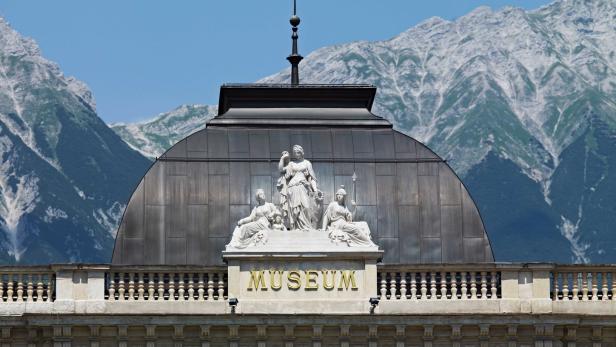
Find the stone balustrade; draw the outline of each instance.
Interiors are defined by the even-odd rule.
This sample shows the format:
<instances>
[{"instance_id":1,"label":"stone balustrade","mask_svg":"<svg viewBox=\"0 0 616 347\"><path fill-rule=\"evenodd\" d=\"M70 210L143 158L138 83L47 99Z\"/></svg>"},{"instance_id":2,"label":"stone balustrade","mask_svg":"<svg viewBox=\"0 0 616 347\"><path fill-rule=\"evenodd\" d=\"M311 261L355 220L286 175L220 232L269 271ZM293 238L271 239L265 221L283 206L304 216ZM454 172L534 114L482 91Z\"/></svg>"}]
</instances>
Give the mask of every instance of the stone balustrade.
<instances>
[{"instance_id":1,"label":"stone balustrade","mask_svg":"<svg viewBox=\"0 0 616 347\"><path fill-rule=\"evenodd\" d=\"M113 301L144 301L148 302L159 301L202 301L225 300L227 296L227 282L226 268L195 268L180 269L173 267L136 267L122 268L112 267L105 277L105 299Z\"/></svg>"},{"instance_id":2,"label":"stone balustrade","mask_svg":"<svg viewBox=\"0 0 616 347\"><path fill-rule=\"evenodd\" d=\"M613 297L616 275L615 265L497 264L485 264L417 265L405 267L377 265L374 283L369 292L381 300L372 312L378 314L557 314L616 315L616 301ZM138 266L122 267L106 265L87 264L81 265L20 266L0 268L1 291L0 315L53 314L231 314L228 298L240 298L235 313L251 313L252 307L237 293L229 293L227 267L208 268L196 266ZM370 312L369 297L358 297L355 310L359 313ZM319 308L324 312L341 313L336 310L350 310L348 306L339 309L335 300L331 300L331 306ZM338 290L333 291L322 288L324 298L337 295ZM264 305L277 296L269 296L263 291ZM297 296L310 289L301 287Z\"/></svg>"},{"instance_id":3,"label":"stone balustrade","mask_svg":"<svg viewBox=\"0 0 616 347\"><path fill-rule=\"evenodd\" d=\"M552 272L552 299L556 301L599 301L616 300L614 297L614 289L616 289L616 266L590 266L568 265L557 265Z\"/></svg>"},{"instance_id":4,"label":"stone balustrade","mask_svg":"<svg viewBox=\"0 0 616 347\"><path fill-rule=\"evenodd\" d=\"M394 268L382 267L378 269L378 280L379 287L378 297L382 300L443 300L447 299L460 300L487 299L496 300L500 295L500 273L492 266L478 265L474 267L439 267Z\"/></svg>"},{"instance_id":5,"label":"stone balustrade","mask_svg":"<svg viewBox=\"0 0 616 347\"><path fill-rule=\"evenodd\" d=\"M31 303L35 302L39 303L44 302L53 301L55 276L54 272L48 267L11 267L5 266L0 268L0 303L25 302Z\"/></svg>"}]
</instances>

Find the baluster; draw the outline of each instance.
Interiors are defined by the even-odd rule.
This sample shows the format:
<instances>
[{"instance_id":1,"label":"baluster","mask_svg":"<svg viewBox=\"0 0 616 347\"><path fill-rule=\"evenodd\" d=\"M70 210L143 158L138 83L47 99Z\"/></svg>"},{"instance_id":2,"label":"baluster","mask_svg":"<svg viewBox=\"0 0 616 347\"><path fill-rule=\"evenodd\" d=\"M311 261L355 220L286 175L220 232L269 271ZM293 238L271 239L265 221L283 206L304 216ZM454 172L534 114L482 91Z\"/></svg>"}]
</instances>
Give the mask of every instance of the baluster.
<instances>
[{"instance_id":1,"label":"baluster","mask_svg":"<svg viewBox=\"0 0 616 347\"><path fill-rule=\"evenodd\" d=\"M405 300L407 299L407 284L406 277L407 273L405 272L401 272L400 275L401 276L400 281L400 299Z\"/></svg>"},{"instance_id":2,"label":"baluster","mask_svg":"<svg viewBox=\"0 0 616 347\"><path fill-rule=\"evenodd\" d=\"M440 286L440 298L443 299L447 299L447 272L443 271L440 272L441 277Z\"/></svg>"},{"instance_id":3,"label":"baluster","mask_svg":"<svg viewBox=\"0 0 616 347\"><path fill-rule=\"evenodd\" d=\"M396 300L397 298L396 278L396 274L395 272L391 272L390 274L389 272L390 278L389 294L390 300Z\"/></svg>"},{"instance_id":4,"label":"baluster","mask_svg":"<svg viewBox=\"0 0 616 347\"><path fill-rule=\"evenodd\" d=\"M554 271L553 274L553 299L554 301L558 301L559 299L559 280L558 282L559 276L560 275L558 272Z\"/></svg>"},{"instance_id":5,"label":"baluster","mask_svg":"<svg viewBox=\"0 0 616 347\"><path fill-rule=\"evenodd\" d=\"M195 293L194 284L194 273L189 273L188 276L188 300L190 301L194 301L194 291Z\"/></svg>"},{"instance_id":6,"label":"baluster","mask_svg":"<svg viewBox=\"0 0 616 347\"><path fill-rule=\"evenodd\" d=\"M43 294L44 292L43 281L42 276L43 278L43 274L39 274L38 279L36 286L37 303L38 302L43 302L44 300Z\"/></svg>"},{"instance_id":7,"label":"baluster","mask_svg":"<svg viewBox=\"0 0 616 347\"><path fill-rule=\"evenodd\" d=\"M149 273L148 276L148 301L152 301L155 300L154 293L155 293L154 280L154 273Z\"/></svg>"},{"instance_id":8,"label":"baluster","mask_svg":"<svg viewBox=\"0 0 616 347\"><path fill-rule=\"evenodd\" d=\"M133 301L135 298L134 299L135 290L135 286L134 277L135 273L133 272L129 272L131 273L128 273L129 282L128 287L128 299L129 301Z\"/></svg>"},{"instance_id":9,"label":"baluster","mask_svg":"<svg viewBox=\"0 0 616 347\"><path fill-rule=\"evenodd\" d=\"M108 300L114 301L115 299L116 285L115 281L115 277L116 273L112 272L110 272L109 275ZM50 297L48 292L48 301L50 301Z\"/></svg>"},{"instance_id":10,"label":"baluster","mask_svg":"<svg viewBox=\"0 0 616 347\"><path fill-rule=\"evenodd\" d=\"M164 301L165 299L164 295L165 289L165 273L157 273L157 279L158 277L157 285L157 289L158 295L157 300L160 301Z\"/></svg>"},{"instance_id":11,"label":"baluster","mask_svg":"<svg viewBox=\"0 0 616 347\"><path fill-rule=\"evenodd\" d=\"M611 273L612 285L611 289L612 295L611 299L614 300L616 300L615 296L616 294L616 273Z\"/></svg>"},{"instance_id":12,"label":"baluster","mask_svg":"<svg viewBox=\"0 0 616 347\"><path fill-rule=\"evenodd\" d=\"M608 283L607 272L602 272L604 273L601 273L602 282L602 286L601 290L602 294L602 300L604 301L608 300Z\"/></svg>"},{"instance_id":13,"label":"baluster","mask_svg":"<svg viewBox=\"0 0 616 347\"><path fill-rule=\"evenodd\" d=\"M483 271L479 274L481 274L481 299L487 299L487 282L486 273L487 272Z\"/></svg>"},{"instance_id":14,"label":"baluster","mask_svg":"<svg viewBox=\"0 0 616 347\"><path fill-rule=\"evenodd\" d=\"M421 278L421 289L420 287L421 295L421 299L423 300L427 299L427 284L426 275L427 273L422 271L420 274Z\"/></svg>"},{"instance_id":15,"label":"baluster","mask_svg":"<svg viewBox=\"0 0 616 347\"><path fill-rule=\"evenodd\" d=\"M123 301L125 300L125 295L124 297L125 291L125 283L124 281L125 273L121 272L119 277L118 294L118 300Z\"/></svg>"},{"instance_id":16,"label":"baluster","mask_svg":"<svg viewBox=\"0 0 616 347\"><path fill-rule=\"evenodd\" d=\"M571 273L566 272L564 274L563 272L562 283L562 299L565 300L571 300L569 297L569 274Z\"/></svg>"},{"instance_id":17,"label":"baluster","mask_svg":"<svg viewBox=\"0 0 616 347\"><path fill-rule=\"evenodd\" d=\"M582 300L584 301L588 301L589 298L588 297L589 290L588 283L588 273L584 272L582 272Z\"/></svg>"},{"instance_id":18,"label":"baluster","mask_svg":"<svg viewBox=\"0 0 616 347\"><path fill-rule=\"evenodd\" d=\"M430 299L434 299L433 300L437 299L436 292L437 294L436 281L436 273L434 272L430 272Z\"/></svg>"},{"instance_id":19,"label":"baluster","mask_svg":"<svg viewBox=\"0 0 616 347\"><path fill-rule=\"evenodd\" d=\"M597 301L598 299L598 282L597 284L598 278L598 274L597 272L593 272L591 273L592 287L591 293L592 295L592 299L593 301Z\"/></svg>"},{"instance_id":20,"label":"baluster","mask_svg":"<svg viewBox=\"0 0 616 347\"><path fill-rule=\"evenodd\" d=\"M23 300L23 276L22 274L18 274L17 293L17 300L18 302L22 302Z\"/></svg>"},{"instance_id":21,"label":"baluster","mask_svg":"<svg viewBox=\"0 0 616 347\"><path fill-rule=\"evenodd\" d=\"M138 296L138 300L140 301L144 301L145 299L144 295L145 291L144 278L144 274L143 272L139 272L138 275L138 290L137 288Z\"/></svg>"},{"instance_id":22,"label":"baluster","mask_svg":"<svg viewBox=\"0 0 616 347\"><path fill-rule=\"evenodd\" d=\"M199 273L198 276L198 301L204 301L204 291L205 293L204 287L204 283L203 279L204 277L204 273Z\"/></svg>"},{"instance_id":23,"label":"baluster","mask_svg":"<svg viewBox=\"0 0 616 347\"><path fill-rule=\"evenodd\" d=\"M468 299L468 295L467 278L467 273L468 272L464 271L462 272L461 273L461 299L466 300Z\"/></svg>"},{"instance_id":24,"label":"baluster","mask_svg":"<svg viewBox=\"0 0 616 347\"><path fill-rule=\"evenodd\" d=\"M2 302L4 301L4 297L6 293L5 287L5 283L8 282L4 280L4 274L1 274L0 272L0 302Z\"/></svg>"},{"instance_id":25,"label":"baluster","mask_svg":"<svg viewBox=\"0 0 616 347\"><path fill-rule=\"evenodd\" d=\"M14 286L14 278L13 274L9 273L8 275L7 288L7 302L13 302Z\"/></svg>"},{"instance_id":26,"label":"baluster","mask_svg":"<svg viewBox=\"0 0 616 347\"><path fill-rule=\"evenodd\" d=\"M386 279L387 273L383 272L381 276L380 290L380 294L381 300L386 300L387 298L387 283Z\"/></svg>"},{"instance_id":27,"label":"baluster","mask_svg":"<svg viewBox=\"0 0 616 347\"><path fill-rule=\"evenodd\" d=\"M25 299L29 302L33 302L34 300L33 295L34 291L33 280L33 274L28 274L30 275L26 275L27 280L27 284L26 286L27 290L26 291L27 295L27 299Z\"/></svg>"},{"instance_id":28,"label":"baluster","mask_svg":"<svg viewBox=\"0 0 616 347\"><path fill-rule=\"evenodd\" d=\"M457 273L458 272L455 271L451 272L450 287L451 295L451 299L456 300L458 299L457 292L458 294L458 284Z\"/></svg>"},{"instance_id":29,"label":"baluster","mask_svg":"<svg viewBox=\"0 0 616 347\"><path fill-rule=\"evenodd\" d=\"M48 301L52 301L55 294L55 282L53 279L53 274L48 274L48 278L47 285L48 289L47 290L47 295Z\"/></svg>"},{"instance_id":30,"label":"baluster","mask_svg":"<svg viewBox=\"0 0 616 347\"><path fill-rule=\"evenodd\" d=\"M416 274L415 272L411 272L410 274L411 284L411 300L416 300L417 298L417 289L416 278Z\"/></svg>"},{"instance_id":31,"label":"baluster","mask_svg":"<svg viewBox=\"0 0 616 347\"><path fill-rule=\"evenodd\" d=\"M185 295L184 297L185 291L185 273L182 273L178 274L179 281L178 292L178 300L180 301L184 301L185 299Z\"/></svg>"},{"instance_id":32,"label":"baluster","mask_svg":"<svg viewBox=\"0 0 616 347\"><path fill-rule=\"evenodd\" d=\"M169 296L168 299L169 301L173 301L175 300L176 284L175 279L176 274L174 273L169 273L168 292Z\"/></svg>"},{"instance_id":33,"label":"baluster","mask_svg":"<svg viewBox=\"0 0 616 347\"><path fill-rule=\"evenodd\" d=\"M8 280L6 281L4 280L5 276L4 278L5 275L0 273L0 302L3 302L6 294L6 290L7 288L8 290ZM5 288L5 283L6 285L6 289ZM8 302L8 299L7 300Z\"/></svg>"},{"instance_id":34,"label":"baluster","mask_svg":"<svg viewBox=\"0 0 616 347\"><path fill-rule=\"evenodd\" d=\"M577 272L573 272L572 281L573 283L572 298L574 301L578 301L579 299L578 292L579 294L579 278L580 274L576 271Z\"/></svg>"},{"instance_id":35,"label":"baluster","mask_svg":"<svg viewBox=\"0 0 616 347\"><path fill-rule=\"evenodd\" d=\"M471 295L471 299L477 299L477 289L476 272L471 271L470 273L471 285L471 291L470 289Z\"/></svg>"},{"instance_id":36,"label":"baluster","mask_svg":"<svg viewBox=\"0 0 616 347\"><path fill-rule=\"evenodd\" d=\"M224 279L224 274L222 273L218 273L218 280L219 278L218 285L218 300L223 300L225 299L224 294L224 284L225 286Z\"/></svg>"},{"instance_id":37,"label":"baluster","mask_svg":"<svg viewBox=\"0 0 616 347\"><path fill-rule=\"evenodd\" d=\"M497 299L497 274L498 276L497 272L492 272L490 273L491 279L491 299Z\"/></svg>"},{"instance_id":38,"label":"baluster","mask_svg":"<svg viewBox=\"0 0 616 347\"><path fill-rule=\"evenodd\" d=\"M214 286L213 273L208 273L208 300L214 300Z\"/></svg>"}]
</instances>

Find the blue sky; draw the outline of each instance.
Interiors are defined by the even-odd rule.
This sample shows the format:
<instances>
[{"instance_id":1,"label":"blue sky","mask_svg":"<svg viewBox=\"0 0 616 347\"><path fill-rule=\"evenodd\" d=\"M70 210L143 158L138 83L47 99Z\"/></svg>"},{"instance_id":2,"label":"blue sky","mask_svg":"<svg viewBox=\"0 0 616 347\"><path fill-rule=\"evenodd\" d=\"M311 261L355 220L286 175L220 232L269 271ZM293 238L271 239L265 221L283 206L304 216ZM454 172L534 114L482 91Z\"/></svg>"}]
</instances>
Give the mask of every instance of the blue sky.
<instances>
[{"instance_id":1,"label":"blue sky","mask_svg":"<svg viewBox=\"0 0 616 347\"><path fill-rule=\"evenodd\" d=\"M44 56L58 63L65 74L74 76L90 85L97 102L99 116L107 122L127 122L145 119L187 103L216 104L218 99L219 85L228 82L251 82L289 66L285 58L290 52L290 28L291 0L193 0L173 1L143 0L1 0L0 13L18 32L35 39L40 46ZM454 19L482 5L498 9L508 5L531 9L547 4L548 0L380 0L298 0L298 14L301 18L299 50L305 56L311 51L323 46L359 40L386 40L432 16Z\"/></svg>"}]
</instances>

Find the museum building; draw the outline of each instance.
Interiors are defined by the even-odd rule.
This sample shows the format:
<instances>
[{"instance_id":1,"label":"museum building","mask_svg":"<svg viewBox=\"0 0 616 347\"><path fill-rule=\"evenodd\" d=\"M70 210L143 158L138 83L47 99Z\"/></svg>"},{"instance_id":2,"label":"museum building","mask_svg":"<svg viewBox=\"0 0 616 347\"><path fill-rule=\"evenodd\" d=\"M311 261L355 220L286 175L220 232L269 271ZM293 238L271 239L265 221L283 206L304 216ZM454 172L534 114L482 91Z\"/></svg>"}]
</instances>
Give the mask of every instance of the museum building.
<instances>
[{"instance_id":1,"label":"museum building","mask_svg":"<svg viewBox=\"0 0 616 347\"><path fill-rule=\"evenodd\" d=\"M299 85L297 38L298 17L290 19L293 26L292 80L290 84L233 84L221 86L218 113L203 129L178 142L154 162L133 192L117 232L113 255L110 264L75 264L1 267L0 346L493 346L616 346L615 266L496 263L477 207L463 184L445 161L419 141L394 130L391 123L371 112L377 88L370 85Z\"/></svg>"}]
</instances>

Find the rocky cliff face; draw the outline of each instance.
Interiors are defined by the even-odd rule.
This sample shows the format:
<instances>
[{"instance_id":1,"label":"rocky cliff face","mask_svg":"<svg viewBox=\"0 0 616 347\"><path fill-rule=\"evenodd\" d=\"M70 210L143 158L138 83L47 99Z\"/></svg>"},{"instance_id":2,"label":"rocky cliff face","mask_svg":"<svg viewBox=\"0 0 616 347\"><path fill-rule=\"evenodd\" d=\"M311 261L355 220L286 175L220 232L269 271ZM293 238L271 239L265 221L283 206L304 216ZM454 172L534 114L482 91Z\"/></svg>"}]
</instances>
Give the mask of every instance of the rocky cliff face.
<instances>
[{"instance_id":1,"label":"rocky cliff face","mask_svg":"<svg viewBox=\"0 0 616 347\"><path fill-rule=\"evenodd\" d=\"M509 7L497 12L483 6L454 21L432 18L386 41L370 42L364 41L322 48L309 54L299 66L302 83L371 83L379 87L374 112L392 121L396 128L426 143L449 162L463 178L481 210L498 260L538 260L616 262L616 234L612 229L616 219L616 84L616 2L608 1L561 0L531 12ZM164 118L174 128L182 128L182 137L202 126L202 122L183 122L179 116ZM290 81L288 69L259 81L277 83ZM163 132L155 132L161 136L161 147L168 147L168 136ZM120 133L130 143L135 143L131 136Z\"/></svg>"},{"instance_id":2,"label":"rocky cliff face","mask_svg":"<svg viewBox=\"0 0 616 347\"><path fill-rule=\"evenodd\" d=\"M94 98L85 84L73 78L64 76L57 65L43 58L37 45L31 40L21 36L0 18L0 263L41 263L74 261L109 262L117 222L132 190L149 165L149 160L132 150L97 117Z\"/></svg>"}]
</instances>

